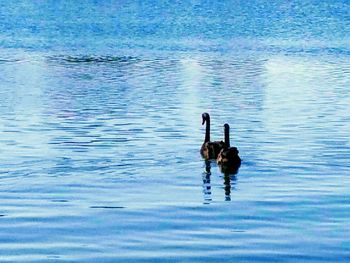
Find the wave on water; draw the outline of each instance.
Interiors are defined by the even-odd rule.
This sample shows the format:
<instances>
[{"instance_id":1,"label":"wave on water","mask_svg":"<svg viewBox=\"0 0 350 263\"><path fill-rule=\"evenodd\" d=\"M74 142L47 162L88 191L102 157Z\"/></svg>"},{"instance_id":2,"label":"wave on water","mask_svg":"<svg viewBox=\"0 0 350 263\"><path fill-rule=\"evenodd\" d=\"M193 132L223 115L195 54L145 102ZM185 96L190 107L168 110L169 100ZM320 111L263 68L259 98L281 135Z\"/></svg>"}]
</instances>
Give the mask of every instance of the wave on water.
<instances>
[{"instance_id":1,"label":"wave on water","mask_svg":"<svg viewBox=\"0 0 350 263\"><path fill-rule=\"evenodd\" d=\"M8 59L0 58L0 64L8 63L12 63L21 62L21 60L19 59Z\"/></svg>"},{"instance_id":2,"label":"wave on water","mask_svg":"<svg viewBox=\"0 0 350 263\"><path fill-rule=\"evenodd\" d=\"M49 60L54 61L60 61L66 63L131 63L136 62L139 60L135 57L129 56L111 56L107 55L103 56L91 55L79 55L75 56L67 55L61 55L59 56L53 56L49 57Z\"/></svg>"}]
</instances>

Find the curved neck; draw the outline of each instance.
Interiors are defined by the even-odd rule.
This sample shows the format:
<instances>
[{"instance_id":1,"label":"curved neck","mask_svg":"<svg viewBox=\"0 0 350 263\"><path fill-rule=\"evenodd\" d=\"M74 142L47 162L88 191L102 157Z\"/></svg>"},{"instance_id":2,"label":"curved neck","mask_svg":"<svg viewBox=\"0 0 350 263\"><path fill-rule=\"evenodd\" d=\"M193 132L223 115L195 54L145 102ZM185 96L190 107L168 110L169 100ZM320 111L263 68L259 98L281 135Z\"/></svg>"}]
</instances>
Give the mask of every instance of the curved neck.
<instances>
[{"instance_id":1,"label":"curved neck","mask_svg":"<svg viewBox=\"0 0 350 263\"><path fill-rule=\"evenodd\" d=\"M205 140L204 142L209 142L210 140L210 118L208 115L205 120L206 124Z\"/></svg>"},{"instance_id":2,"label":"curved neck","mask_svg":"<svg viewBox=\"0 0 350 263\"><path fill-rule=\"evenodd\" d=\"M230 143L229 132L229 126L227 125L225 125L225 130L224 132L225 136L224 140L225 138L225 145L228 149L230 147Z\"/></svg>"}]
</instances>

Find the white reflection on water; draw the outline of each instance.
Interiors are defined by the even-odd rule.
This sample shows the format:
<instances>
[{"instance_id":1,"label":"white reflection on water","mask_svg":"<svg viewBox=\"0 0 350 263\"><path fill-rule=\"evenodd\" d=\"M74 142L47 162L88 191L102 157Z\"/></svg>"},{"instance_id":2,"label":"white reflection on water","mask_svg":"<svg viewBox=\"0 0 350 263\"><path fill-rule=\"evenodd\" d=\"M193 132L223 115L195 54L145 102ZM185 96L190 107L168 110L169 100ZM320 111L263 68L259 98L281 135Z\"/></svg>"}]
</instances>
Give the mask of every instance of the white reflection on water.
<instances>
[{"instance_id":1,"label":"white reflection on water","mask_svg":"<svg viewBox=\"0 0 350 263\"><path fill-rule=\"evenodd\" d=\"M42 131L48 127L41 127L44 108L43 106L46 95L44 91L47 84L46 80L47 72L43 58L37 58L23 53L21 58L9 61L2 66L2 88L0 92L1 98L1 112L3 116L0 121L0 126L3 133L3 139L7 141L6 147L2 147L3 151L3 158L11 156L21 158L34 159L44 155L50 155L50 147L48 143L49 138ZM16 158L12 158L11 161L15 166Z\"/></svg>"},{"instance_id":2,"label":"white reflection on water","mask_svg":"<svg viewBox=\"0 0 350 263\"><path fill-rule=\"evenodd\" d=\"M202 96L201 95L203 83L205 83L205 79L204 69L195 58L185 58L180 60L181 65L183 73L181 74L183 79L182 84L182 89L186 92L186 96L183 97L184 108L190 110L188 111L193 112L193 110L197 110L200 104L199 100ZM198 110L194 113L198 114Z\"/></svg>"},{"instance_id":3,"label":"white reflection on water","mask_svg":"<svg viewBox=\"0 0 350 263\"><path fill-rule=\"evenodd\" d=\"M300 156L303 160L315 163L321 162L320 156L314 156L313 148L316 152L323 151L332 153L331 149L335 147L339 143L347 144L347 139L350 129L349 123L345 121L346 117L347 105L349 105L350 101L345 83L349 83L348 63L341 60L334 62L311 57L305 58L285 57L280 56L270 58L266 64L266 69L264 77L266 83L263 116L266 128L273 137L277 135L280 139L278 145L279 152L270 158L275 160L282 151L284 153L280 156L287 156L291 162L300 163ZM329 143L325 144L321 143L325 138L329 138ZM337 160L325 160L328 162L337 162Z\"/></svg>"}]
</instances>

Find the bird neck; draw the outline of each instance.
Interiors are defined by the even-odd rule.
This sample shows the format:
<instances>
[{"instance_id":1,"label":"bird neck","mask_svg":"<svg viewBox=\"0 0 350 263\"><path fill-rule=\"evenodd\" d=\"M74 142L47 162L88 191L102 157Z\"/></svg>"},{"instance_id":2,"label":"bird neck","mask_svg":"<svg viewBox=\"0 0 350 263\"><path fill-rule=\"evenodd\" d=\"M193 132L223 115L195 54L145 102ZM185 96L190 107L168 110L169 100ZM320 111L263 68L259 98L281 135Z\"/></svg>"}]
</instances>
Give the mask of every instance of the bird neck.
<instances>
[{"instance_id":1,"label":"bird neck","mask_svg":"<svg viewBox=\"0 0 350 263\"><path fill-rule=\"evenodd\" d=\"M210 140L210 119L208 116L205 121L206 121L206 126L205 141L203 142L209 142Z\"/></svg>"},{"instance_id":2,"label":"bird neck","mask_svg":"<svg viewBox=\"0 0 350 263\"><path fill-rule=\"evenodd\" d=\"M230 143L229 132L229 127L225 126L225 139L224 137L225 141L225 145L228 149L230 147Z\"/></svg>"}]
</instances>

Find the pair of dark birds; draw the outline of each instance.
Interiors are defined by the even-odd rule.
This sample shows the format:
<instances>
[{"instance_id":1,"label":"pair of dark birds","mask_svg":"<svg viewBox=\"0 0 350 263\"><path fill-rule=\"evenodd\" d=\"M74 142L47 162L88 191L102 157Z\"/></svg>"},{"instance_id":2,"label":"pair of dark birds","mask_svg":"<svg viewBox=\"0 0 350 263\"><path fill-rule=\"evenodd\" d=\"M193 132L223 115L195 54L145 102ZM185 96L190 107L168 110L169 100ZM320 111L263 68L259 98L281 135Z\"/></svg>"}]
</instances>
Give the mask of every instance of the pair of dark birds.
<instances>
[{"instance_id":1,"label":"pair of dark birds","mask_svg":"<svg viewBox=\"0 0 350 263\"><path fill-rule=\"evenodd\" d=\"M236 147L230 147L230 140L229 133L230 127L226 122L224 125L224 141L210 141L210 115L207 113L202 113L202 125L206 124L206 128L204 144L203 142L200 152L202 156L205 160L215 159L220 166L222 171L225 172L236 173L241 164L241 160L238 154L239 152Z\"/></svg>"}]
</instances>

